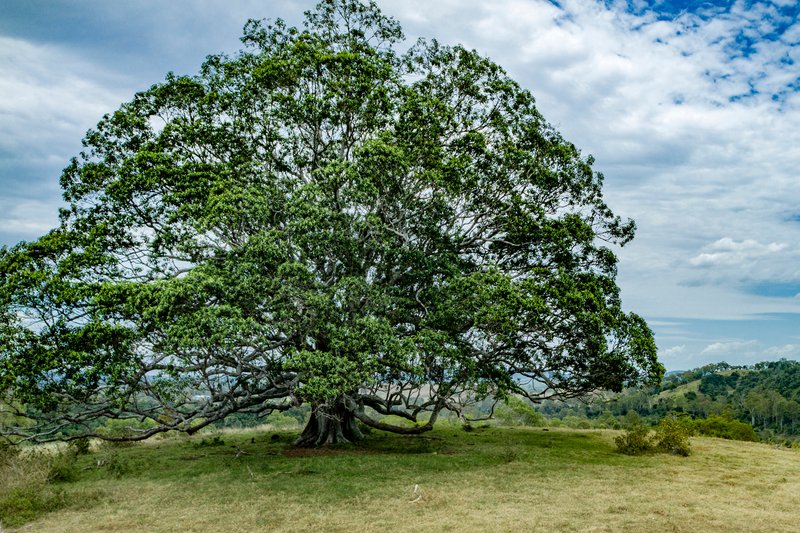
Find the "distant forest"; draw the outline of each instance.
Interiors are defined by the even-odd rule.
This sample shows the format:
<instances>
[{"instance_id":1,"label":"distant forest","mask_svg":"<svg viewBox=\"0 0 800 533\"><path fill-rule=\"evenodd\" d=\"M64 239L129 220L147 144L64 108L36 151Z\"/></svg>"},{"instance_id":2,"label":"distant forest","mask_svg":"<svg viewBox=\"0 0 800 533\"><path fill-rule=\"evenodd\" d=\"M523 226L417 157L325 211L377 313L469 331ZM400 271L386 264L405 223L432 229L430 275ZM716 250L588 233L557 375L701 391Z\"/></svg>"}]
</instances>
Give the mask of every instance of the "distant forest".
<instances>
[{"instance_id":1,"label":"distant forest","mask_svg":"<svg viewBox=\"0 0 800 533\"><path fill-rule=\"evenodd\" d=\"M735 366L724 362L707 365L693 370L669 373L658 387L629 389L617 395L605 396L586 402L544 402L536 410L546 417L568 421L573 426L576 418L590 420L595 427L598 421L605 421L607 426L612 427L615 419L624 425L624 417L634 413L647 420L654 422L672 413L692 421L699 433L746 440L784 441L789 442L800 440L800 361L783 360L758 363L752 366Z\"/></svg>"}]
</instances>

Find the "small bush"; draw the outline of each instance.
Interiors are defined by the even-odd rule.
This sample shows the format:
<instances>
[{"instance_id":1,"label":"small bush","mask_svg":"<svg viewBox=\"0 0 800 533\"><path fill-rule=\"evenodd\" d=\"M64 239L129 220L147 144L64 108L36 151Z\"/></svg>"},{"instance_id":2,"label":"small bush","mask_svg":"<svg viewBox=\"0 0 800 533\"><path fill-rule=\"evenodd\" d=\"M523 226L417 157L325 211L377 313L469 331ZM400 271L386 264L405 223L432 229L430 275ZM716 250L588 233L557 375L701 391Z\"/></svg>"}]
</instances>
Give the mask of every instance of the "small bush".
<instances>
[{"instance_id":1,"label":"small bush","mask_svg":"<svg viewBox=\"0 0 800 533\"><path fill-rule=\"evenodd\" d=\"M2 525L10 527L19 526L34 519L41 514L60 508L61 491L53 491L44 486L33 484L17 487L0 495L0 514L3 518Z\"/></svg>"},{"instance_id":2,"label":"small bush","mask_svg":"<svg viewBox=\"0 0 800 533\"><path fill-rule=\"evenodd\" d=\"M670 453L687 457L691 452L691 446L689 440L691 433L691 427L686 420L670 415L661 420L655 429L655 435L651 436L650 426L637 417L628 417L628 428L623 434L616 437L615 441L618 452L629 455L640 455L657 452Z\"/></svg>"},{"instance_id":3,"label":"small bush","mask_svg":"<svg viewBox=\"0 0 800 533\"><path fill-rule=\"evenodd\" d=\"M54 512L67 508L78 509L90 507L99 501L104 495L98 491L67 491L58 486L31 484L19 487L6 492L0 492L0 527L16 528L34 520L47 513Z\"/></svg>"},{"instance_id":4,"label":"small bush","mask_svg":"<svg viewBox=\"0 0 800 533\"><path fill-rule=\"evenodd\" d=\"M618 452L628 455L641 455L653 452L653 446L649 436L650 430L648 426L641 421L631 425L623 434L616 437L615 442Z\"/></svg>"},{"instance_id":5,"label":"small bush","mask_svg":"<svg viewBox=\"0 0 800 533\"><path fill-rule=\"evenodd\" d=\"M502 458L505 463L510 463L519 460L519 454L516 449L510 448L506 448L502 454Z\"/></svg>"},{"instance_id":6,"label":"small bush","mask_svg":"<svg viewBox=\"0 0 800 533\"><path fill-rule=\"evenodd\" d=\"M667 453L683 456L688 456L691 452L691 446L689 440L691 432L690 428L680 419L673 415L669 415L661 420L655 430L656 434L654 442L654 447L658 450Z\"/></svg>"},{"instance_id":7,"label":"small bush","mask_svg":"<svg viewBox=\"0 0 800 533\"><path fill-rule=\"evenodd\" d=\"M63 508L76 502L65 496L65 490L52 482L64 482L76 480L79 472L75 464L75 456L70 453L61 453L54 455L44 452L19 453L18 448L14 447L9 450L2 450L3 456L0 461L0 516L2 520L0 527L16 527L32 520L45 513Z\"/></svg>"}]
</instances>

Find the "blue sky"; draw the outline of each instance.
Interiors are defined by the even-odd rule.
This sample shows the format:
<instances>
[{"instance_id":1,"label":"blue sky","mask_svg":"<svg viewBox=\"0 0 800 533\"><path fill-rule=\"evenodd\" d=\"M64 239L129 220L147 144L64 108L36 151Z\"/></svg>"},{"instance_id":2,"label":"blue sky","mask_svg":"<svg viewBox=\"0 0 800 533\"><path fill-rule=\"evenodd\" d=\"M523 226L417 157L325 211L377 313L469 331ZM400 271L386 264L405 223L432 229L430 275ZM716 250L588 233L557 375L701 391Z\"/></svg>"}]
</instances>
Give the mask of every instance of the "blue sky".
<instances>
[{"instance_id":1,"label":"blue sky","mask_svg":"<svg viewBox=\"0 0 800 533\"><path fill-rule=\"evenodd\" d=\"M742 364L783 357L800 360L800 12L796 0L648 0L378 0L384 11L400 21L408 37L435 37L447 43L460 42L491 57L534 93L542 114L585 153L595 155L597 169L606 175L606 195L613 210L638 222L638 237L618 254L625 307L646 317L655 331L661 359L669 370L685 369L720 360ZM194 0L109 2L104 0L8 0L0 14L0 245L35 238L57 223L59 172L80 149L80 139L104 114L170 72L194 74L207 54L238 51L241 28L248 18L281 18L298 25L314 0Z\"/></svg>"}]
</instances>

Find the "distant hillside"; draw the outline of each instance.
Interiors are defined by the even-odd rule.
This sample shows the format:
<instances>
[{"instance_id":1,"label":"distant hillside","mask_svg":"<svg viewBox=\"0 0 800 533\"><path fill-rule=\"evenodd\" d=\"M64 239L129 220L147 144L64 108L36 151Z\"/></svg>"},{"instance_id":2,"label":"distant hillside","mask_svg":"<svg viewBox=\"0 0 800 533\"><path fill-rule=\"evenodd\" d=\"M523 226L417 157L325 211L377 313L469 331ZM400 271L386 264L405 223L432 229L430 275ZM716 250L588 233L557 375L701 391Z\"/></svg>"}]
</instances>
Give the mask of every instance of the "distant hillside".
<instances>
[{"instance_id":1,"label":"distant hillside","mask_svg":"<svg viewBox=\"0 0 800 533\"><path fill-rule=\"evenodd\" d=\"M559 417L563 414L585 416L591 419L610 415L621 417L632 411L647 419L656 420L670 413L684 414L701 419L715 418L735 420L752 425L762 439L770 441L793 440L800 438L800 362L786 360L759 363L752 366L734 366L724 362L707 365L693 370L668 373L658 387L630 389L620 394L582 405L577 403L543 405L540 410L546 415Z\"/></svg>"}]
</instances>

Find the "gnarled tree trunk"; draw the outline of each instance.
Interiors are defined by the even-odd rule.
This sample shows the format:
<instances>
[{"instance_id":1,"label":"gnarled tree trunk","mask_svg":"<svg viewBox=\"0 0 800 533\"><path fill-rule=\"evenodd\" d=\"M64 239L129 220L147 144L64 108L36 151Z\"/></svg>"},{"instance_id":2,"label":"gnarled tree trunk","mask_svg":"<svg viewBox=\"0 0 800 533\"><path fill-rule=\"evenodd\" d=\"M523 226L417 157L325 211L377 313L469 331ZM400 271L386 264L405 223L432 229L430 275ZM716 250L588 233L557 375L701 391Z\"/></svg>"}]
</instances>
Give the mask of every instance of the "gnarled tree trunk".
<instances>
[{"instance_id":1,"label":"gnarled tree trunk","mask_svg":"<svg viewBox=\"0 0 800 533\"><path fill-rule=\"evenodd\" d=\"M327 404L316 405L312 410L310 418L303 432L295 443L297 446L312 447L343 443L351 443L361 439L363 435L358 427L357 420L353 412L346 407L343 402L337 402L333 405Z\"/></svg>"}]
</instances>

